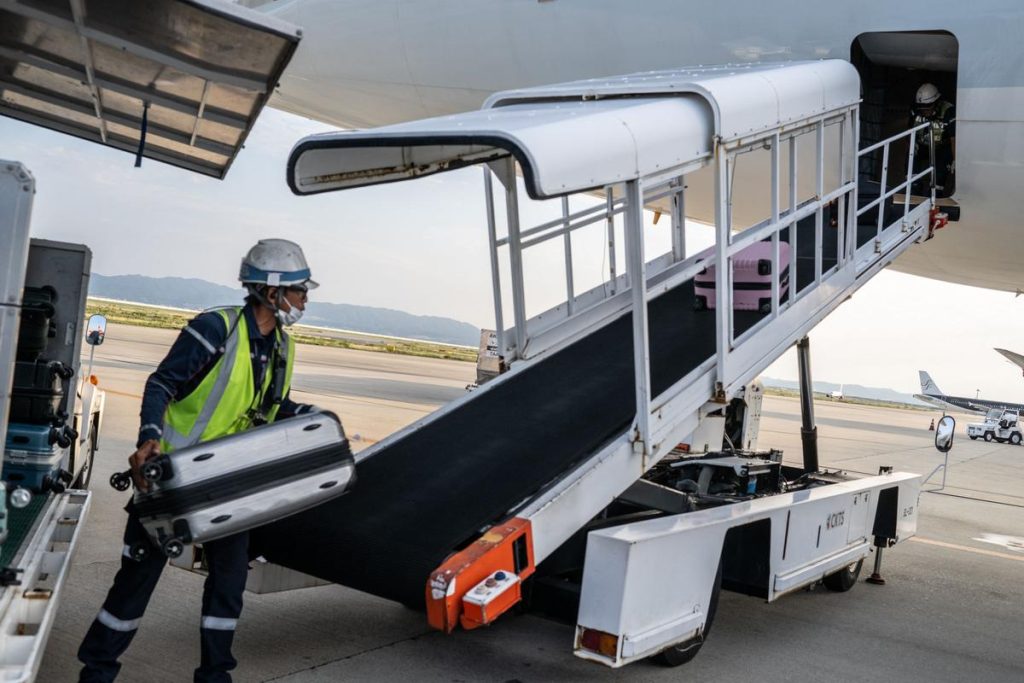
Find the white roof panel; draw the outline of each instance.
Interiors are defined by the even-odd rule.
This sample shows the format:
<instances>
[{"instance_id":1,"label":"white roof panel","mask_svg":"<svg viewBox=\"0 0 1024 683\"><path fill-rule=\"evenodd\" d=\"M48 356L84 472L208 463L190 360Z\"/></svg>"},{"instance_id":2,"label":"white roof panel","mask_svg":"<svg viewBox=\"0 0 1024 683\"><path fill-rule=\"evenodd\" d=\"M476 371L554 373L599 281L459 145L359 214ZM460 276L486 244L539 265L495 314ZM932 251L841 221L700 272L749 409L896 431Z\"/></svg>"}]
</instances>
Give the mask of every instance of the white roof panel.
<instances>
[{"instance_id":1,"label":"white roof panel","mask_svg":"<svg viewBox=\"0 0 1024 683\"><path fill-rule=\"evenodd\" d=\"M292 153L288 177L294 193L307 194L394 181L436 173L512 155L519 161L531 197L550 197L597 187L680 166L711 154L711 112L698 97L653 99L641 98L596 101L523 104L429 119L358 132L330 133L303 139Z\"/></svg>"},{"instance_id":2,"label":"white roof panel","mask_svg":"<svg viewBox=\"0 0 1024 683\"><path fill-rule=\"evenodd\" d=\"M422 120L363 131L329 133L305 138L292 150L287 179L295 194L309 194L396 181L444 171L513 155L520 164L529 194L536 198L553 197L678 169L711 156L716 138L727 142L810 119L855 104L859 98L858 72L847 62L833 60L749 67L716 67L677 71L655 72L501 92L491 97L480 111Z\"/></svg>"}]
</instances>

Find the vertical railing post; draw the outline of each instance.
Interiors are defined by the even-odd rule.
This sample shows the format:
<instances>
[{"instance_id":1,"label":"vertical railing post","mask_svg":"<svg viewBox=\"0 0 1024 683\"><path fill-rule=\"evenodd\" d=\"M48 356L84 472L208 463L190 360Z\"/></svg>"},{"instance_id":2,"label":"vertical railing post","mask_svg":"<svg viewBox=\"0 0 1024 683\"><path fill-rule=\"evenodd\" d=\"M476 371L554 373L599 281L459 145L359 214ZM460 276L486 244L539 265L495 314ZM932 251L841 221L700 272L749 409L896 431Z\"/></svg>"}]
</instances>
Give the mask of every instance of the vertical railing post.
<instances>
[{"instance_id":1,"label":"vertical railing post","mask_svg":"<svg viewBox=\"0 0 1024 683\"><path fill-rule=\"evenodd\" d=\"M646 456L651 452L650 433L650 376L646 273L643 238L643 213L642 190L638 179L625 182L625 234L628 272L632 296L632 315L636 410L636 431L633 449L644 457L642 467L646 470Z\"/></svg>"},{"instance_id":2,"label":"vertical railing post","mask_svg":"<svg viewBox=\"0 0 1024 683\"><path fill-rule=\"evenodd\" d=\"M728 174L727 155L724 145L716 137L714 166L715 174L714 190L715 206L715 261L716 265L715 280L716 349L717 375L719 385L716 389L717 398L724 400L723 392L728 381L726 374L727 364L727 355L731 346L730 319L731 296L728 250L730 235L728 199Z\"/></svg>"},{"instance_id":3,"label":"vertical railing post","mask_svg":"<svg viewBox=\"0 0 1024 683\"><path fill-rule=\"evenodd\" d=\"M855 255L859 238L859 220L858 213L860 199L859 195L860 165L859 143L860 139L860 125L859 108L854 108L850 115L852 119L851 126L853 130L850 143L852 150L852 172L855 184L852 199L848 204L846 213L848 230L847 243L847 258L853 260Z\"/></svg>"},{"instance_id":4,"label":"vertical railing post","mask_svg":"<svg viewBox=\"0 0 1024 683\"><path fill-rule=\"evenodd\" d=\"M567 316L571 316L574 311L574 301L573 264L572 249L569 214L569 203L568 196L562 196L561 203L563 220L564 238L564 246L567 300Z\"/></svg>"},{"instance_id":5,"label":"vertical railing post","mask_svg":"<svg viewBox=\"0 0 1024 683\"><path fill-rule=\"evenodd\" d=\"M788 206L790 217L797 210L798 182L797 138L794 136L789 139L788 151L789 163L789 179ZM798 280L796 264L798 263L798 235L797 222L793 221L789 227L790 245L793 265L793 272L791 272L790 299L791 303L796 297Z\"/></svg>"},{"instance_id":6,"label":"vertical railing post","mask_svg":"<svg viewBox=\"0 0 1024 683\"><path fill-rule=\"evenodd\" d=\"M497 240L496 221L493 196L493 187L491 171L487 166L483 167L484 178L485 196L491 271L492 275L492 288L494 303L497 347L501 356L505 355L503 312L500 278L500 267L497 248Z\"/></svg>"},{"instance_id":7,"label":"vertical railing post","mask_svg":"<svg viewBox=\"0 0 1024 683\"><path fill-rule=\"evenodd\" d=\"M879 196L879 204L877 208L877 216L876 251L881 249L881 236L884 226L884 214L885 202L883 198L887 191L887 180L890 142L886 142L883 147L883 156Z\"/></svg>"},{"instance_id":8,"label":"vertical railing post","mask_svg":"<svg viewBox=\"0 0 1024 683\"><path fill-rule=\"evenodd\" d=\"M822 278L823 262L823 231L824 209L822 202L824 191L824 119L817 123L815 134L816 149L815 198L817 204L815 215L815 283L820 284Z\"/></svg>"},{"instance_id":9,"label":"vertical railing post","mask_svg":"<svg viewBox=\"0 0 1024 683\"><path fill-rule=\"evenodd\" d=\"M610 290L607 296L612 296L616 294L616 280L617 276L615 234L614 209L614 190L612 186L606 187L606 223Z\"/></svg>"},{"instance_id":10,"label":"vertical railing post","mask_svg":"<svg viewBox=\"0 0 1024 683\"><path fill-rule=\"evenodd\" d=\"M904 224L905 226L906 217L910 210L910 198L913 188L913 183L908 181L915 175L914 170L916 139L916 131L911 130L909 141L908 166L908 172L905 179L907 186L904 193Z\"/></svg>"},{"instance_id":11,"label":"vertical railing post","mask_svg":"<svg viewBox=\"0 0 1024 683\"><path fill-rule=\"evenodd\" d=\"M680 262L686 258L685 226L685 176L680 176L675 182L679 185L672 195L672 245L674 262Z\"/></svg>"},{"instance_id":12,"label":"vertical railing post","mask_svg":"<svg viewBox=\"0 0 1024 683\"><path fill-rule=\"evenodd\" d=\"M771 149L771 218L772 224L777 224L780 217L780 184L779 180L780 170L780 158L779 147L781 143L780 135L776 132L772 138ZM777 317L779 313L781 296L780 289L780 281L783 264L781 264L779 230L777 229L772 234L772 265L771 299L772 317ZM792 262L793 256L791 252L791 263L787 264L793 277L796 269Z\"/></svg>"},{"instance_id":13,"label":"vertical railing post","mask_svg":"<svg viewBox=\"0 0 1024 683\"><path fill-rule=\"evenodd\" d=\"M504 163L504 181L506 192L506 206L508 229L508 241L510 254L511 276L516 343L516 355L521 358L525 358L525 347L527 342L525 292L518 205L518 194L514 160L509 156Z\"/></svg>"}]
</instances>

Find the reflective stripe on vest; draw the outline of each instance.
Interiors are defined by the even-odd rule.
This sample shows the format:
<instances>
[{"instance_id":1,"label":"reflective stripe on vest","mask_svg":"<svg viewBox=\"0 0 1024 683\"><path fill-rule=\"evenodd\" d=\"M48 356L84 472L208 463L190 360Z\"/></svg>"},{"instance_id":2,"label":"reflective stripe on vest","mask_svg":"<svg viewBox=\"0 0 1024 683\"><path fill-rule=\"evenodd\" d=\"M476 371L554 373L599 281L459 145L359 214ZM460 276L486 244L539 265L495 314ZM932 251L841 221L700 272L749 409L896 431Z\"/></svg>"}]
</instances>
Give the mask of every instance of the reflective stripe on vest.
<instances>
[{"instance_id":1,"label":"reflective stripe on vest","mask_svg":"<svg viewBox=\"0 0 1024 683\"><path fill-rule=\"evenodd\" d=\"M250 409L258 407L259 399L269 387L273 372L272 366L267 368L260 393L255 392L247 322L240 308L218 309L229 333L222 355L200 383L190 394L179 401L172 401L165 412L161 445L164 453L245 430L252 426L249 414ZM281 354L287 354L287 367L281 396L287 395L291 381L294 343L288 335L284 335ZM268 423L276 417L277 405L266 416Z\"/></svg>"}]
</instances>

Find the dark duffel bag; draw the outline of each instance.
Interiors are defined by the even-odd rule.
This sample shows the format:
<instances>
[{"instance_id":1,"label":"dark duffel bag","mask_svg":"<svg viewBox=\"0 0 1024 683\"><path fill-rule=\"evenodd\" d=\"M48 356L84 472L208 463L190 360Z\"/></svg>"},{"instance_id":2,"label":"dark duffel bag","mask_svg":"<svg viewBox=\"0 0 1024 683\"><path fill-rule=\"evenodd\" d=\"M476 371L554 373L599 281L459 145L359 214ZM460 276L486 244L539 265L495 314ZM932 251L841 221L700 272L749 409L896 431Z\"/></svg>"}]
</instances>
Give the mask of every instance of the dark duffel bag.
<instances>
[{"instance_id":1,"label":"dark duffel bag","mask_svg":"<svg viewBox=\"0 0 1024 683\"><path fill-rule=\"evenodd\" d=\"M35 361L45 350L49 340L57 334L54 319L56 311L57 292L53 287L24 287L21 316L16 355L18 361Z\"/></svg>"},{"instance_id":2,"label":"dark duffel bag","mask_svg":"<svg viewBox=\"0 0 1024 683\"><path fill-rule=\"evenodd\" d=\"M75 372L66 365L57 361L16 361L9 418L11 422L31 424L54 424L66 418L60 409L60 405L66 393L66 385Z\"/></svg>"}]
</instances>

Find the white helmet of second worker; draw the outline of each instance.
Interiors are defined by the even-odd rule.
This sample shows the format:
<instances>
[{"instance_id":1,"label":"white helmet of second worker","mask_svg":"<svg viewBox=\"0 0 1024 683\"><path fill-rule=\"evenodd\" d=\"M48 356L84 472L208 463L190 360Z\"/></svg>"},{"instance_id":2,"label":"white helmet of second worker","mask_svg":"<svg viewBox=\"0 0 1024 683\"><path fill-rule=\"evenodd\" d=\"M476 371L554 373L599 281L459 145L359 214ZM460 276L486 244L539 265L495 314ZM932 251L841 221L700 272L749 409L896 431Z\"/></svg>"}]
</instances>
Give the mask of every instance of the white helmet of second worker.
<instances>
[{"instance_id":1,"label":"white helmet of second worker","mask_svg":"<svg viewBox=\"0 0 1024 683\"><path fill-rule=\"evenodd\" d=\"M301 247L296 243L282 239L263 239L250 249L242 260L239 275L239 281L247 285L265 285L271 287L303 286L310 290L316 288L319 284L311 279L311 273Z\"/></svg>"},{"instance_id":2,"label":"white helmet of second worker","mask_svg":"<svg viewBox=\"0 0 1024 683\"><path fill-rule=\"evenodd\" d=\"M918 89L916 93L915 101L917 105L929 105L934 103L940 98L940 93L937 87L931 83L923 83Z\"/></svg>"}]
</instances>

